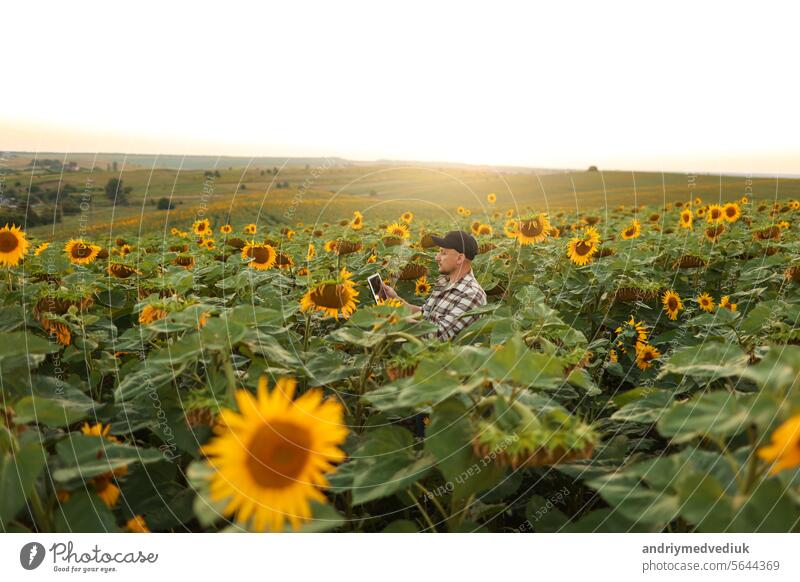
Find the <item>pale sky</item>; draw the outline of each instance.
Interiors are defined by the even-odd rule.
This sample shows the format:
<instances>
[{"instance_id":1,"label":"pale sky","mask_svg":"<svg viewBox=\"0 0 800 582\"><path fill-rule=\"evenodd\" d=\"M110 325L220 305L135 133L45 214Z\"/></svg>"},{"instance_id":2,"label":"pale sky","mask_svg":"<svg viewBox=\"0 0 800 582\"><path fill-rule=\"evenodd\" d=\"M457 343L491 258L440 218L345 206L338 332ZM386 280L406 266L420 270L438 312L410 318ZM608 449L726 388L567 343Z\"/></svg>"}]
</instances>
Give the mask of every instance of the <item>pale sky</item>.
<instances>
[{"instance_id":1,"label":"pale sky","mask_svg":"<svg viewBox=\"0 0 800 582\"><path fill-rule=\"evenodd\" d=\"M785 174L800 174L800 135L797 15L789 4L672 2L660 5L643 2L451 2L206 2L10 2L3 5L2 86L0 93L0 150L275 156L339 156L363 161L382 158L558 168L597 165L601 168Z\"/></svg>"}]
</instances>

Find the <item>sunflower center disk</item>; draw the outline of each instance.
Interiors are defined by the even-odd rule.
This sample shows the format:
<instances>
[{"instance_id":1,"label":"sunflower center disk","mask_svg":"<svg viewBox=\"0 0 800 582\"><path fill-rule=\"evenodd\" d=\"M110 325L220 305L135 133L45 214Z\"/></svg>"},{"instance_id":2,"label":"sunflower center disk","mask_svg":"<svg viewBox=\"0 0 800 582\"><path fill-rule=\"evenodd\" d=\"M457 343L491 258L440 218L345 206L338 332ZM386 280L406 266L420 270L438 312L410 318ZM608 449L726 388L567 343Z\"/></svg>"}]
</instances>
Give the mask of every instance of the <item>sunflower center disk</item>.
<instances>
[{"instance_id":1,"label":"sunflower center disk","mask_svg":"<svg viewBox=\"0 0 800 582\"><path fill-rule=\"evenodd\" d=\"M593 246L583 241L579 241L575 247L575 251L578 255L583 256L588 254L592 250Z\"/></svg>"},{"instance_id":2,"label":"sunflower center disk","mask_svg":"<svg viewBox=\"0 0 800 582\"><path fill-rule=\"evenodd\" d=\"M255 262L260 263L267 263L271 258L269 249L265 248L258 247L254 248L251 248L248 254L253 258Z\"/></svg>"},{"instance_id":3,"label":"sunflower center disk","mask_svg":"<svg viewBox=\"0 0 800 582\"><path fill-rule=\"evenodd\" d=\"M0 235L0 252L5 253L9 253L13 251L17 248L19 244L19 240L17 236L10 232L2 232Z\"/></svg>"},{"instance_id":4,"label":"sunflower center disk","mask_svg":"<svg viewBox=\"0 0 800 582\"><path fill-rule=\"evenodd\" d=\"M310 454L311 440L309 432L304 428L290 422L278 421L273 421L257 430L248 448L247 468L255 482L262 487L281 489L294 485L307 464Z\"/></svg>"},{"instance_id":5,"label":"sunflower center disk","mask_svg":"<svg viewBox=\"0 0 800 582\"><path fill-rule=\"evenodd\" d=\"M319 287L311 293L311 301L317 306L335 309L340 309L347 303L348 299L344 285L339 285L327 284Z\"/></svg>"},{"instance_id":6,"label":"sunflower center disk","mask_svg":"<svg viewBox=\"0 0 800 582\"><path fill-rule=\"evenodd\" d=\"M92 254L92 250L88 245L78 244L73 248L72 253L73 257L80 258L84 258L88 257Z\"/></svg>"},{"instance_id":7,"label":"sunflower center disk","mask_svg":"<svg viewBox=\"0 0 800 582\"><path fill-rule=\"evenodd\" d=\"M543 230L542 224L537 220L531 220L529 221L523 221L520 225L520 230L523 235L529 237L537 236L541 234Z\"/></svg>"}]
</instances>

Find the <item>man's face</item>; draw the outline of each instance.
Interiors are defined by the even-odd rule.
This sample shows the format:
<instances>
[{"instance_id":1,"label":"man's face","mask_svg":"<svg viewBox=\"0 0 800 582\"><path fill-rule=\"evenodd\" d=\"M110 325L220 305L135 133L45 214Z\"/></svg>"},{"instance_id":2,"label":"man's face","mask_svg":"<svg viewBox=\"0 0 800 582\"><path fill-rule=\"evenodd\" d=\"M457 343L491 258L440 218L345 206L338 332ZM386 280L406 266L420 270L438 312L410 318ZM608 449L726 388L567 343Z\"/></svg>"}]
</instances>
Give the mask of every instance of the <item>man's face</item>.
<instances>
[{"instance_id":1,"label":"man's face","mask_svg":"<svg viewBox=\"0 0 800 582\"><path fill-rule=\"evenodd\" d=\"M458 269L464 259L464 255L452 249L440 248L435 258L439 269L439 272L444 275L448 275Z\"/></svg>"}]
</instances>

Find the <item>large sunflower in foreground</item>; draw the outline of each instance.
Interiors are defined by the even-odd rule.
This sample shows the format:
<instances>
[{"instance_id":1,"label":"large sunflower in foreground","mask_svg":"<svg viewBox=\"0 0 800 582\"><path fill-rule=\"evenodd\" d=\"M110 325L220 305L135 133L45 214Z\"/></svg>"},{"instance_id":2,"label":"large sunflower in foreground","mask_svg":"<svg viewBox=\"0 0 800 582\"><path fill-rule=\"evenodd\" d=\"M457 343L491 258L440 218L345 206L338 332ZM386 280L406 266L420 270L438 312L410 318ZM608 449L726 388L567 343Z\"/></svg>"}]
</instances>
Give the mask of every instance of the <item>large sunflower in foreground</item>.
<instances>
[{"instance_id":1,"label":"large sunflower in foreground","mask_svg":"<svg viewBox=\"0 0 800 582\"><path fill-rule=\"evenodd\" d=\"M0 266L12 267L17 265L25 254L30 243L27 241L25 232L15 225L9 227L7 223L0 231Z\"/></svg>"},{"instance_id":2,"label":"large sunflower in foreground","mask_svg":"<svg viewBox=\"0 0 800 582\"><path fill-rule=\"evenodd\" d=\"M338 281L331 281L323 282L306 292L300 301L301 311L307 311L311 309L324 312L326 316L338 318L339 314L347 319L356 309L358 292L349 278L353 275L343 268Z\"/></svg>"},{"instance_id":3,"label":"large sunflower in foreground","mask_svg":"<svg viewBox=\"0 0 800 582\"><path fill-rule=\"evenodd\" d=\"M243 247L241 254L242 259L246 261L251 268L259 270L268 270L275 266L277 259L277 253L271 245L264 243L260 243L250 242Z\"/></svg>"},{"instance_id":4,"label":"large sunflower in foreground","mask_svg":"<svg viewBox=\"0 0 800 582\"><path fill-rule=\"evenodd\" d=\"M668 315L671 320L676 320L678 315L679 311L683 309L682 301L681 300L677 293L672 290L668 290L663 294L662 302L664 306L664 310Z\"/></svg>"},{"instance_id":5,"label":"large sunflower in foreground","mask_svg":"<svg viewBox=\"0 0 800 582\"><path fill-rule=\"evenodd\" d=\"M65 246L65 251L71 263L76 264L84 265L92 263L97 257L101 249L98 245L86 242L81 239L70 239Z\"/></svg>"},{"instance_id":6,"label":"large sunflower in foreground","mask_svg":"<svg viewBox=\"0 0 800 582\"><path fill-rule=\"evenodd\" d=\"M312 389L294 400L296 380L282 377L268 394L266 377L261 376L256 396L245 390L237 390L236 397L239 413L226 408L222 411L212 440L201 448L215 472L210 480L210 498L215 501L229 501L223 510L226 515L235 515L240 523L250 522L252 530L281 531L287 519L295 530L312 517L310 501L326 502L326 498L320 489L328 486L326 475L335 469L333 464L344 460L346 454L339 448L349 432L343 424L343 407L332 399L324 400L321 390Z\"/></svg>"},{"instance_id":7,"label":"large sunflower in foreground","mask_svg":"<svg viewBox=\"0 0 800 582\"><path fill-rule=\"evenodd\" d=\"M516 229L516 236L521 245L537 244L542 242L547 238L552 227L548 217L547 213L540 213L533 217L517 221Z\"/></svg>"},{"instance_id":8,"label":"large sunflower in foreground","mask_svg":"<svg viewBox=\"0 0 800 582\"><path fill-rule=\"evenodd\" d=\"M792 469L800 466L800 414L797 414L780 425L771 435L771 443L758 449L758 456L763 460L774 463L769 472L774 475L785 469Z\"/></svg>"},{"instance_id":9,"label":"large sunflower in foreground","mask_svg":"<svg viewBox=\"0 0 800 582\"><path fill-rule=\"evenodd\" d=\"M621 232L622 239L627 240L637 238L641 235L641 226L639 220L633 220L631 224Z\"/></svg>"}]
</instances>

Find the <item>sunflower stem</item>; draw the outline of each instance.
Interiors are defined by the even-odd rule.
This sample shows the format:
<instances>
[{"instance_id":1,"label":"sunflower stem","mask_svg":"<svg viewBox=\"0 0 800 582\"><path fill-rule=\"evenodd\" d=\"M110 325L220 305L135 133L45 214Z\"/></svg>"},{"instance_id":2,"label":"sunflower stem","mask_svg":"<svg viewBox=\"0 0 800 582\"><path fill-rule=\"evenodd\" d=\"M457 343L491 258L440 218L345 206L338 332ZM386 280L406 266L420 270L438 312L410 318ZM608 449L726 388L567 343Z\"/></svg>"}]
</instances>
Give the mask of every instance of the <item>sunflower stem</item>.
<instances>
[{"instance_id":1,"label":"sunflower stem","mask_svg":"<svg viewBox=\"0 0 800 582\"><path fill-rule=\"evenodd\" d=\"M436 533L436 528L431 518L422 505L418 501L414 495L410 490L406 490L407 493L416 507L418 508L422 515L432 532Z\"/></svg>"},{"instance_id":2,"label":"sunflower stem","mask_svg":"<svg viewBox=\"0 0 800 582\"><path fill-rule=\"evenodd\" d=\"M306 352L308 347L308 343L310 338L310 326L311 320L310 313L307 311L305 315L305 324L303 346L303 351Z\"/></svg>"},{"instance_id":3,"label":"sunflower stem","mask_svg":"<svg viewBox=\"0 0 800 582\"><path fill-rule=\"evenodd\" d=\"M233 407L235 403L236 383L236 379L232 364L230 357L227 354L223 356L223 367L227 382L227 396L230 406Z\"/></svg>"},{"instance_id":4,"label":"sunflower stem","mask_svg":"<svg viewBox=\"0 0 800 582\"><path fill-rule=\"evenodd\" d=\"M48 514L45 510L35 484L32 488L30 497L31 503L37 526L38 532L49 532L53 530Z\"/></svg>"}]
</instances>

